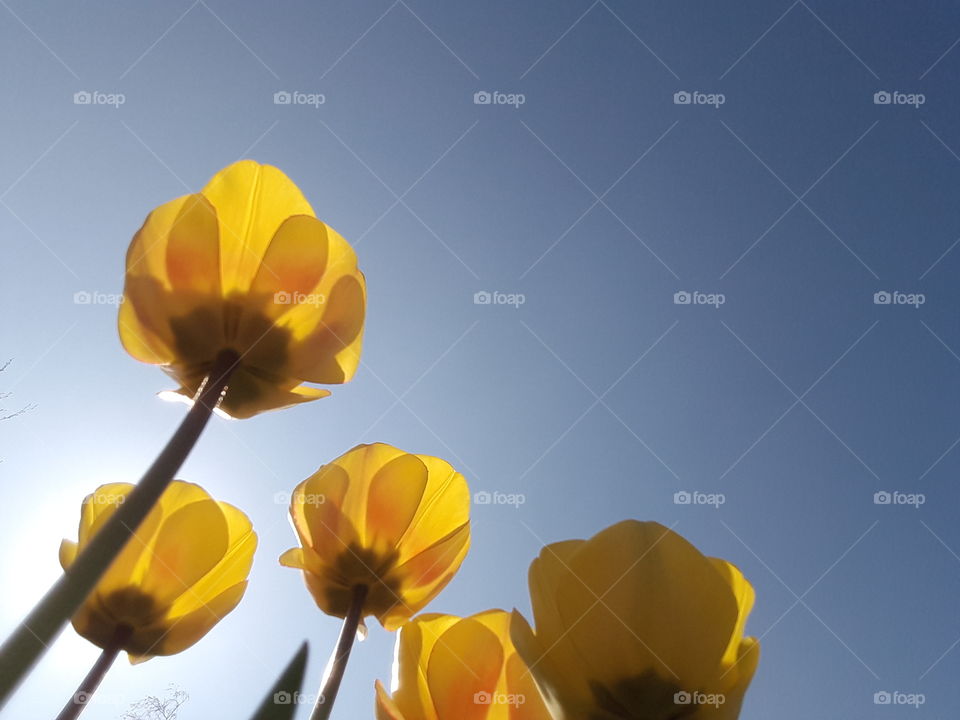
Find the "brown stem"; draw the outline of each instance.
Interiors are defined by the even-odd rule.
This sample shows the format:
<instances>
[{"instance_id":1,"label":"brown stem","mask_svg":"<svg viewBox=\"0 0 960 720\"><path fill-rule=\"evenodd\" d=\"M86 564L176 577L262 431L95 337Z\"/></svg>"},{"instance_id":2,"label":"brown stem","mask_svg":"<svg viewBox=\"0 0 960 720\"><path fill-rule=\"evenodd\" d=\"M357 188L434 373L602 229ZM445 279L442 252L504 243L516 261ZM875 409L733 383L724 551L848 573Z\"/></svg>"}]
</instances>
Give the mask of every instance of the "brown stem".
<instances>
[{"instance_id":1,"label":"brown stem","mask_svg":"<svg viewBox=\"0 0 960 720\"><path fill-rule=\"evenodd\" d=\"M115 633L108 644L103 649L102 653L78 687L76 692L65 705L55 720L75 720L86 706L90 699L101 683L105 675L131 636L133 631L130 626L121 624L117 626Z\"/></svg>"},{"instance_id":2,"label":"brown stem","mask_svg":"<svg viewBox=\"0 0 960 720\"><path fill-rule=\"evenodd\" d=\"M363 608L368 592L368 587L364 585L358 585L353 588L351 604L345 617L334 653L330 662L330 671L321 687L319 696L313 710L310 720L328 720L335 702L363 613Z\"/></svg>"},{"instance_id":3,"label":"brown stem","mask_svg":"<svg viewBox=\"0 0 960 720\"><path fill-rule=\"evenodd\" d=\"M134 489L71 565L0 648L0 708L4 704L19 683L50 645L69 619L79 608L163 493L194 446L226 388L228 379L239 364L239 355L233 351L222 351L216 359L199 392L194 404L164 448Z\"/></svg>"}]
</instances>

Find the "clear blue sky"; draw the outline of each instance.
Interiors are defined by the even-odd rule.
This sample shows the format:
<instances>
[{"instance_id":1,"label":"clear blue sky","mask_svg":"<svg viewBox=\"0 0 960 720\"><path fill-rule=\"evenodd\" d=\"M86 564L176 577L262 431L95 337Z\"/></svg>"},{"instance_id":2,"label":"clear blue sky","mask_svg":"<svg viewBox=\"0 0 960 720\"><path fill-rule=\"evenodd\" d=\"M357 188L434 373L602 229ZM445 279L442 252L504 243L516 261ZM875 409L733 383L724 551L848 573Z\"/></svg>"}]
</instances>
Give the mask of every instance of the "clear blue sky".
<instances>
[{"instance_id":1,"label":"clear blue sky","mask_svg":"<svg viewBox=\"0 0 960 720\"><path fill-rule=\"evenodd\" d=\"M316 610L298 575L275 561L294 542L284 507L273 499L358 441L384 441L451 460L476 490L525 494L523 506L476 506L473 547L461 572L429 610L468 614L491 607L528 609L525 568L543 542L586 536L625 517L659 520L743 568L759 596L747 630L762 637L763 656L743 718L942 718L960 715L955 679L960 673L960 489L960 289L960 100L960 7L950 2L751 0L747 2L442 2L438 0L355 2L36 3L0 1L0 241L3 255L0 357L14 358L0 385L37 409L1 426L0 628L5 636L58 573L57 544L74 535L80 500L94 485L138 478L184 412L153 397L170 384L160 371L126 357L116 335L112 304L75 304L74 293L120 293L126 245L150 208L200 186L218 169L243 156L278 165L300 185L321 217L356 244L371 293L363 369L328 400L242 422L215 421L181 474L250 514L261 540L248 594L240 607L194 649L132 668L119 661L86 718L115 718L132 702L173 682L191 695L181 718L245 717L302 638L311 640L310 685L316 684L340 625ZM67 630L4 714L12 718L54 715L98 652ZM338 717L371 717L374 678L388 679L394 638L375 625L348 670ZM925 694L921 709L873 705L881 691ZM724 493L721 508L674 504L680 490ZM923 493L922 507L874 504L875 492ZM523 306L474 304L474 292L523 293ZM875 292L922 293L923 305L874 304ZM280 91L323 94L323 105L273 104ZM473 103L482 91L524 94L522 106ZM673 303L681 291L723 294L722 306ZM123 105L73 104L81 91L124 95ZM682 91L722 95L723 104L674 104ZM887 105L873 102L880 91L905 93Z\"/></svg>"}]
</instances>

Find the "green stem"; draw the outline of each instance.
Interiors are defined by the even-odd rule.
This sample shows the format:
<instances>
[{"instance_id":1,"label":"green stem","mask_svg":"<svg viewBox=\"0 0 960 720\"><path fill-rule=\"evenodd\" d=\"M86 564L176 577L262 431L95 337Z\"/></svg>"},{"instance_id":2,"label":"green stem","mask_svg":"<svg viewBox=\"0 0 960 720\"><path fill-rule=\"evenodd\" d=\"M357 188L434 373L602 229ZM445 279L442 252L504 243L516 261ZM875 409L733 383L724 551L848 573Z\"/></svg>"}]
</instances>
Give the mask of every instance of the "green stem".
<instances>
[{"instance_id":1,"label":"green stem","mask_svg":"<svg viewBox=\"0 0 960 720\"><path fill-rule=\"evenodd\" d=\"M127 625L118 625L111 640L104 648L100 656L55 720L75 720L86 706L90 699L101 683L105 675L132 634L132 628Z\"/></svg>"},{"instance_id":2,"label":"green stem","mask_svg":"<svg viewBox=\"0 0 960 720\"><path fill-rule=\"evenodd\" d=\"M310 720L328 720L335 702L363 613L363 608L368 592L367 585L358 585L353 588L353 595L351 603L343 623L336 647L330 662L330 670L320 690L320 694L314 707Z\"/></svg>"},{"instance_id":3,"label":"green stem","mask_svg":"<svg viewBox=\"0 0 960 720\"><path fill-rule=\"evenodd\" d=\"M76 612L163 493L194 446L226 388L228 379L239 363L239 356L233 351L223 351L216 359L199 392L194 404L164 448L134 489L71 565L0 648L0 708L50 645L66 623Z\"/></svg>"}]
</instances>

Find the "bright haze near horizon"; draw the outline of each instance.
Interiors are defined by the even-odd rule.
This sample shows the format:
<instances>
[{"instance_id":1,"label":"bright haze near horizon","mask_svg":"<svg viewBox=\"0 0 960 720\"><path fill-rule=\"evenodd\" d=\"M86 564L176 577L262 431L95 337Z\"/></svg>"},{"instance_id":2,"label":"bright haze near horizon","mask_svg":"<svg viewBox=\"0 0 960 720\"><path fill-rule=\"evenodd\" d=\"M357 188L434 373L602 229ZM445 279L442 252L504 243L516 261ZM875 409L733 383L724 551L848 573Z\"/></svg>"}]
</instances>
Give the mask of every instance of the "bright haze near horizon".
<instances>
[{"instance_id":1,"label":"bright haze near horizon","mask_svg":"<svg viewBox=\"0 0 960 720\"><path fill-rule=\"evenodd\" d=\"M215 419L179 475L248 512L261 538L248 593L239 607L188 652L133 667L119 660L83 717L106 720L172 684L190 694L180 718L246 717L303 638L312 644L306 691L315 689L340 625L317 610L296 572L279 566L276 557L295 543L284 505L291 488L323 464L360 442L380 441L449 459L490 502L473 506L473 546L461 572L427 610L469 615L491 607L529 609L526 569L544 543L586 536L627 517L657 520L741 567L758 594L747 632L761 638L762 658L742 718L945 718L960 715L960 522L960 322L960 101L960 5L948 2L785 0L638 2L441 2L437 0L254 3L205 0L145 4L0 1L0 241L2 249L0 360L13 358L0 380L8 411L29 403L36 408L0 425L0 633L6 636L58 575L57 545L75 536L81 498L102 482L137 480L185 412L155 398L171 381L123 352L115 328L126 246L150 209L174 197L199 190L213 173L242 156L279 166L299 185L319 215L355 245L370 288L363 365L354 380L318 402L240 422ZM52 717L99 653L68 628L4 711L3 718ZM389 681L394 637L374 623L348 668L335 718L372 717L374 679Z\"/></svg>"}]
</instances>

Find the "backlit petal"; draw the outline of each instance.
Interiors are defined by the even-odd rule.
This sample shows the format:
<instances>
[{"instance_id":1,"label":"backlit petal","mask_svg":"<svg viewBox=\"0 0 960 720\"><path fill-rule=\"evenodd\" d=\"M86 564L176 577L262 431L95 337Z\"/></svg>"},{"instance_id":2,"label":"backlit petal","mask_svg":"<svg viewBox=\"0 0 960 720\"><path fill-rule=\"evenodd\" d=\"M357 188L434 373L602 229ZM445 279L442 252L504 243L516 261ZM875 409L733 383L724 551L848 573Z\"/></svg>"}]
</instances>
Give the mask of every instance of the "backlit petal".
<instances>
[{"instance_id":1,"label":"backlit petal","mask_svg":"<svg viewBox=\"0 0 960 720\"><path fill-rule=\"evenodd\" d=\"M490 706L482 701L494 692L502 669L503 659L503 649L497 636L480 622L467 618L455 624L445 632L433 648L426 668L426 672L434 707L440 720L484 720Z\"/></svg>"},{"instance_id":2,"label":"backlit petal","mask_svg":"<svg viewBox=\"0 0 960 720\"><path fill-rule=\"evenodd\" d=\"M192 587L221 561L228 549L228 526L218 502L205 500L183 506L164 519L150 548L150 563L141 584L142 589L152 597L160 606L166 606L185 593L193 593Z\"/></svg>"},{"instance_id":3,"label":"backlit petal","mask_svg":"<svg viewBox=\"0 0 960 720\"><path fill-rule=\"evenodd\" d=\"M281 171L274 167L243 159L216 174L201 192L216 208L221 241L221 274L224 292L247 292L270 242L282 223L291 215L314 215L312 209L295 184Z\"/></svg>"}]
</instances>

